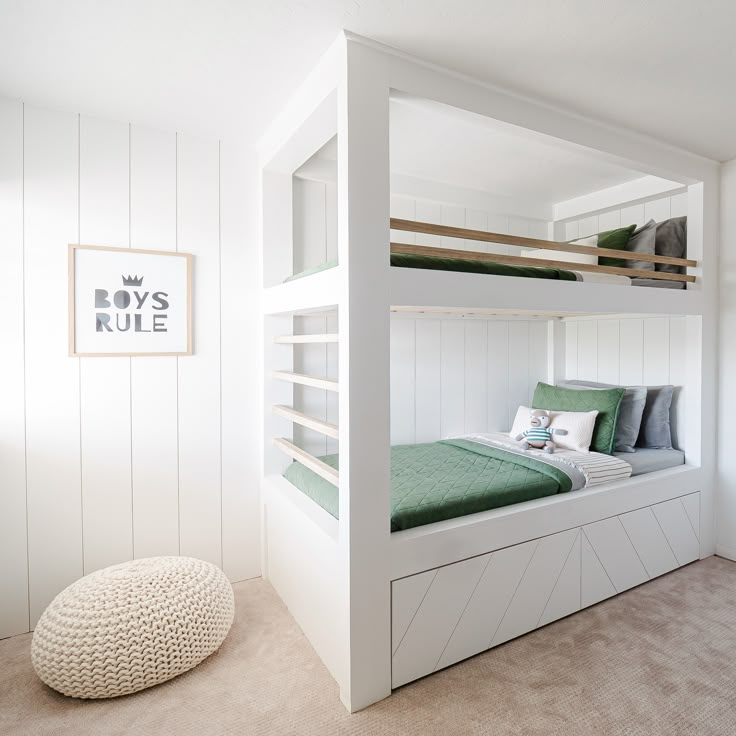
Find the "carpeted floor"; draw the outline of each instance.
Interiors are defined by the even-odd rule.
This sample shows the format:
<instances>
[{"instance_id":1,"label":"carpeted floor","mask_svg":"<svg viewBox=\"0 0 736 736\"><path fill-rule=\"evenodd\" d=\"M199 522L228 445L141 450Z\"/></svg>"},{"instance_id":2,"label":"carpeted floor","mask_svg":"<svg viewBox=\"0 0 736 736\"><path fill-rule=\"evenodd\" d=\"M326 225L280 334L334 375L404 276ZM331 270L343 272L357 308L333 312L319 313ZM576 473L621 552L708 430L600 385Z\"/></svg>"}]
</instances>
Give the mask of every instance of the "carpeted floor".
<instances>
[{"instance_id":1,"label":"carpeted floor","mask_svg":"<svg viewBox=\"0 0 736 736\"><path fill-rule=\"evenodd\" d=\"M261 579L236 585L237 621L221 650L193 671L153 689L111 701L75 701L56 694L37 681L29 661L30 634L0 641L0 733L4 736L104 736L122 734L141 736L273 735L324 736L347 733L363 736L546 735L728 735L736 733L736 564L717 558L709 558L405 687L386 700L356 715L347 715L339 700L336 686L269 585Z\"/></svg>"}]
</instances>

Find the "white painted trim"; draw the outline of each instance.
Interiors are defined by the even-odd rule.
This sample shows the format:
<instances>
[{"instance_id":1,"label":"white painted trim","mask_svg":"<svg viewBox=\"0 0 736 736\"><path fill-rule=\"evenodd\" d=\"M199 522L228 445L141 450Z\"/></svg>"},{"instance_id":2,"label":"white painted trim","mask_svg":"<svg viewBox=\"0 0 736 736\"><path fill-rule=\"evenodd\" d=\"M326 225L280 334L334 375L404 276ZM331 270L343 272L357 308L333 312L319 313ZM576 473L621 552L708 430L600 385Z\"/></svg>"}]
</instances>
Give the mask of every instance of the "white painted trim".
<instances>
[{"instance_id":1,"label":"white painted trim","mask_svg":"<svg viewBox=\"0 0 736 736\"><path fill-rule=\"evenodd\" d=\"M553 217L554 221L573 219L613 208L619 208L633 203L651 198L671 195L687 190L684 184L650 175L638 179L555 204L553 208Z\"/></svg>"}]
</instances>

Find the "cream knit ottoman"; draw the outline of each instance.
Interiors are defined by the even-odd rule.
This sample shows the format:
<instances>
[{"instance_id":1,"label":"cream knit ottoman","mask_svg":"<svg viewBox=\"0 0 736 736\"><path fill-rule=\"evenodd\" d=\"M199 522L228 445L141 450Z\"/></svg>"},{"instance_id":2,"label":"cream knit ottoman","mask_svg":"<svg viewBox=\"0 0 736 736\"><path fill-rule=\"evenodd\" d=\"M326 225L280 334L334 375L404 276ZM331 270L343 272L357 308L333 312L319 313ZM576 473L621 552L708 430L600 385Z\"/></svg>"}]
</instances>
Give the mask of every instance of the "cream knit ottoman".
<instances>
[{"instance_id":1,"label":"cream knit ottoman","mask_svg":"<svg viewBox=\"0 0 736 736\"><path fill-rule=\"evenodd\" d=\"M222 571L210 563L188 557L156 557L128 562L103 569L86 576L68 587L53 600L41 617L34 632L31 650L32 663L40 679L52 688L66 695L81 698L105 698L129 694L168 680L194 667L219 648L231 627L234 614L234 599L231 585Z\"/></svg>"}]
</instances>

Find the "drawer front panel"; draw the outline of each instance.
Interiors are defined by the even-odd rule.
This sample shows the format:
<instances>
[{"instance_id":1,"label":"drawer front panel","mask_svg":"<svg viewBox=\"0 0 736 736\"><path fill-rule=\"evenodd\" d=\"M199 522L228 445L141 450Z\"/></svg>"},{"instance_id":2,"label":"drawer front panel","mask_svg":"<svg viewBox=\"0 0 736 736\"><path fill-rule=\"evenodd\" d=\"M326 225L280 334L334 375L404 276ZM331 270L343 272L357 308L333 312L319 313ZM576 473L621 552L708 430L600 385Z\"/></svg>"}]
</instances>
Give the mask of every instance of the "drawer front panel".
<instances>
[{"instance_id":1,"label":"drawer front panel","mask_svg":"<svg viewBox=\"0 0 736 736\"><path fill-rule=\"evenodd\" d=\"M392 684L394 688L443 668L603 600L698 558L699 492L665 502L393 581L392 586Z\"/></svg>"}]
</instances>

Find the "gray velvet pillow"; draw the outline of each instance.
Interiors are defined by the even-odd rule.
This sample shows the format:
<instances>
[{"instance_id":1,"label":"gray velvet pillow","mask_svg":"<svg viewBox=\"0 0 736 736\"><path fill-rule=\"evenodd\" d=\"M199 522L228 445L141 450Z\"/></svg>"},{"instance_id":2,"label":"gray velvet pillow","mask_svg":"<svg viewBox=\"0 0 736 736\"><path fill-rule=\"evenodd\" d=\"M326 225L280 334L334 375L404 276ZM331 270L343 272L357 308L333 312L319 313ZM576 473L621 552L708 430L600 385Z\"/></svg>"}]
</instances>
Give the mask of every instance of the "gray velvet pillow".
<instances>
[{"instance_id":1,"label":"gray velvet pillow","mask_svg":"<svg viewBox=\"0 0 736 736\"><path fill-rule=\"evenodd\" d=\"M631 237L627 246L626 250L633 252L651 255L655 255L655 248L657 229L657 224L654 220L650 220L645 225L635 230ZM655 263L647 261L630 261L628 260L624 262L626 267L650 271L655 271Z\"/></svg>"},{"instance_id":2,"label":"gray velvet pillow","mask_svg":"<svg viewBox=\"0 0 736 736\"><path fill-rule=\"evenodd\" d=\"M614 440L616 452L633 453L638 438L647 396L647 388L643 386L627 386L621 402ZM581 390L587 388L597 388L602 389L616 387L610 384L578 380L561 381L557 385L572 389Z\"/></svg>"},{"instance_id":3,"label":"gray velvet pillow","mask_svg":"<svg viewBox=\"0 0 736 736\"><path fill-rule=\"evenodd\" d=\"M683 216L663 221L657 225L656 230L655 251L657 255L670 256L680 258L686 257L687 251L687 217ZM656 263L656 271L675 273L684 273L685 269L679 266Z\"/></svg>"},{"instance_id":4,"label":"gray velvet pillow","mask_svg":"<svg viewBox=\"0 0 736 736\"><path fill-rule=\"evenodd\" d=\"M666 385L657 387L647 387L647 396L638 439L636 444L640 447L655 449L672 449L670 418L670 411L674 389L673 385Z\"/></svg>"}]
</instances>

